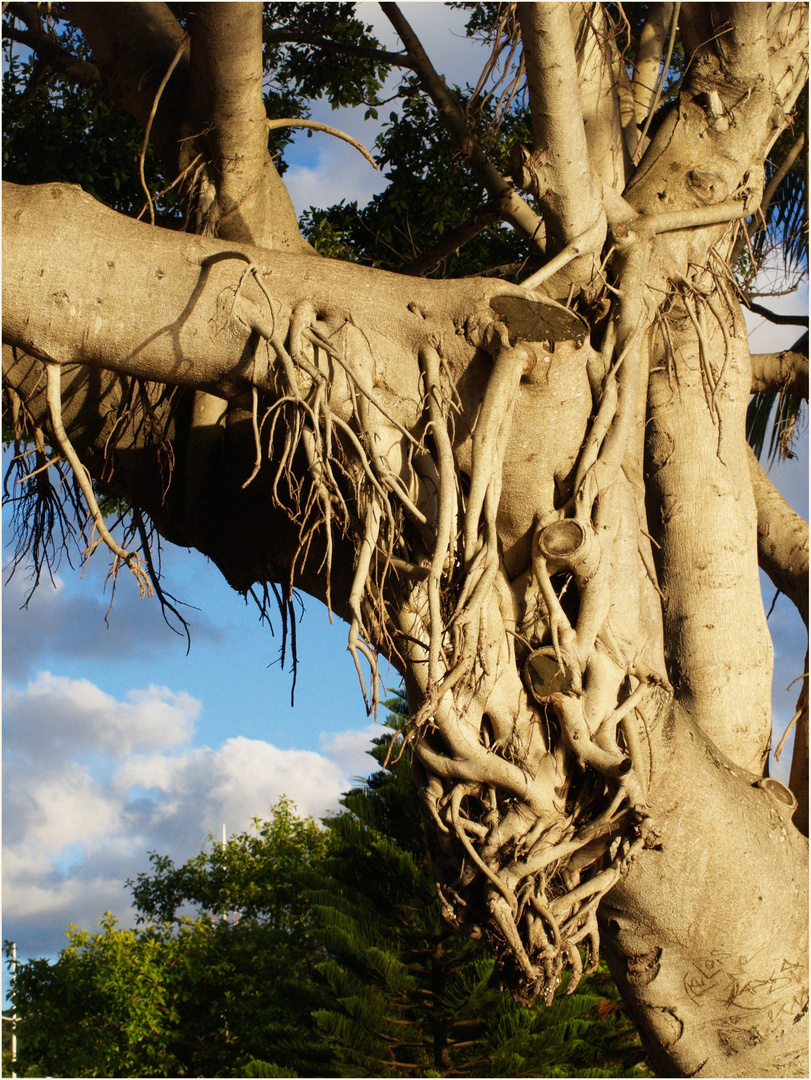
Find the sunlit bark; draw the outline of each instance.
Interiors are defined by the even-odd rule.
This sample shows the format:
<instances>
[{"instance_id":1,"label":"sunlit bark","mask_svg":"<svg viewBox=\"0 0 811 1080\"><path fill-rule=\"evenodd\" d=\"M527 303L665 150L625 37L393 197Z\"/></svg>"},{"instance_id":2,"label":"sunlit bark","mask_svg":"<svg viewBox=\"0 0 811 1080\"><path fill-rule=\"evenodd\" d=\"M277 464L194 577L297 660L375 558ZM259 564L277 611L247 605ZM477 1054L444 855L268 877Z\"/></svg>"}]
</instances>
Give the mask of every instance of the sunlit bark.
<instances>
[{"instance_id":1,"label":"sunlit bark","mask_svg":"<svg viewBox=\"0 0 811 1080\"><path fill-rule=\"evenodd\" d=\"M534 138L523 159L554 249L545 269L518 286L494 278L430 281L306 255L263 144L258 6L210 4L193 21L191 67L165 5L120 5L133 30L129 59L111 79L126 107L148 117L155 91L130 79L157 38L162 69L179 55L176 95L189 85L195 102L166 108L163 140L186 113L214 129L197 148L211 199L199 181L186 190L205 237L130 222L63 184L4 191L4 380L20 437L45 433L150 515L162 533L210 553L235 588L303 585L348 619L350 648L372 705L380 653L405 675L412 715L407 729L439 893L448 922L494 948L505 980L522 999L551 998L567 965L574 983L604 942L614 973L662 1076L802 1076L806 1067L807 842L793 822L795 798L763 773L770 740L771 648L758 585L758 560L802 610L808 551L797 516L779 503L745 445L744 420L750 390L770 380L767 363L753 362L727 266L742 218L756 211L763 187L763 164L808 71L801 5L682 5L681 31L690 62L677 105L666 113L622 192L629 148L616 67L606 14L587 5L519 5ZM531 236L540 220L492 165L396 4L385 5L416 71L501 216ZM105 5L75 5L103 70L115 37ZM643 113L663 46L660 33L640 60L635 95Z\"/></svg>"}]
</instances>

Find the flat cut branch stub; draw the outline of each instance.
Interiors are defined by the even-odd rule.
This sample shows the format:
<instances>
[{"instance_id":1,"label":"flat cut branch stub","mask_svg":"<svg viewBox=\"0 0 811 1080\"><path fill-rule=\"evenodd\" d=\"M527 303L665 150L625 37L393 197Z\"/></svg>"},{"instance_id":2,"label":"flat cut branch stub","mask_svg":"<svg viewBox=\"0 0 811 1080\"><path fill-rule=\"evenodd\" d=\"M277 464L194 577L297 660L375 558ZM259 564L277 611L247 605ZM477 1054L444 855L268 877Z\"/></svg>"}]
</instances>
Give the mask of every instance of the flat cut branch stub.
<instances>
[{"instance_id":1,"label":"flat cut branch stub","mask_svg":"<svg viewBox=\"0 0 811 1080\"><path fill-rule=\"evenodd\" d=\"M573 312L551 300L547 303L522 298L518 296L500 295L491 299L490 306L498 315L507 328L511 340L539 341L574 341L579 344L583 342L588 332L588 325Z\"/></svg>"}]
</instances>

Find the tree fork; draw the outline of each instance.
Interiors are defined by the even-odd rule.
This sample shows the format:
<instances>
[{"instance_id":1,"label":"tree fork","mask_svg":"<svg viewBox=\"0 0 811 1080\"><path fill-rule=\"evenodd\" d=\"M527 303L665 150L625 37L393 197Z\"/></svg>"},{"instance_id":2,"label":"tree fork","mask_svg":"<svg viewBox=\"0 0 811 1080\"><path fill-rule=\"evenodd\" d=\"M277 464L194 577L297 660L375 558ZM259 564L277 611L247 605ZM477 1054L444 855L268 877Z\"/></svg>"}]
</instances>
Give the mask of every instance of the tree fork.
<instances>
[{"instance_id":1,"label":"tree fork","mask_svg":"<svg viewBox=\"0 0 811 1080\"><path fill-rule=\"evenodd\" d=\"M761 775L768 737L770 656L757 584L755 496L743 439L743 416L752 376L740 311L725 282L724 259L735 243L728 221L754 212L760 195L763 156L783 126L803 75L794 7L681 5L689 65L678 106L665 116L622 198L593 183L598 221L612 224L611 246L590 289L608 301L607 320L588 335L572 311L548 310L561 332L529 333L498 297L520 303L536 322L549 298L493 280L428 282L222 239L182 236L126 221L64 185L9 190L5 199L4 336L15 351L7 376L27 408L43 410L35 372L42 361L82 395L81 378L96 378L124 400L125 379L150 379L230 401L233 420L211 458L224 516L202 506L197 538L240 587L299 579L309 591L335 597L352 622L351 648L375 666L375 648L404 669L413 710L407 728L443 908L454 927L490 942L519 997L551 996L567 963L577 977L599 955L601 932L617 979L664 1075L803 1075L806 1031L807 843L791 823L791 794ZM493 196L518 199L489 165L396 6L387 5L425 84ZM188 490L177 476L155 503L156 521L189 529ZM179 457L188 452L188 409L157 408ZM163 61L174 33L164 5L126 5L135 20L160 15ZM73 446L82 446L81 404L69 398L58 409ZM780 13L791 22L779 50L768 51L765 35ZM577 256L595 217L590 211L561 254ZM98 469L103 433L90 423L85 442ZM534 121L542 128L538 75L529 77ZM575 163L591 176L587 138ZM255 113L261 81L243 102ZM238 8L255 29L258 8ZM231 137L222 107L221 149ZM525 4L527 25L544 11ZM565 60L584 60L569 41ZM214 24L227 7L210 4ZM230 72L217 67L226 95ZM753 627L742 647L740 625Z\"/></svg>"}]
</instances>

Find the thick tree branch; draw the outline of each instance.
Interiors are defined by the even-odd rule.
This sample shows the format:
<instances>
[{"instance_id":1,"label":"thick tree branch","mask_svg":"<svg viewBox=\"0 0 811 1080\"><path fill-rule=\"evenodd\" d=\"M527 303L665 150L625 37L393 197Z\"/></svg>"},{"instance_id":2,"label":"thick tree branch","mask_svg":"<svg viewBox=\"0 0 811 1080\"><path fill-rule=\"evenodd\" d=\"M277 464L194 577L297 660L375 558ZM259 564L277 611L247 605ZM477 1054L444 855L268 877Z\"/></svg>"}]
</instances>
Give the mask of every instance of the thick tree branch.
<instances>
[{"instance_id":1,"label":"thick tree branch","mask_svg":"<svg viewBox=\"0 0 811 1080\"><path fill-rule=\"evenodd\" d=\"M637 50L633 84L633 89L636 123L640 126L644 124L650 112L659 79L659 73L662 61L666 33L672 12L673 4L669 2L650 4L647 19L641 30Z\"/></svg>"},{"instance_id":2,"label":"thick tree branch","mask_svg":"<svg viewBox=\"0 0 811 1080\"><path fill-rule=\"evenodd\" d=\"M472 172L484 186L492 200L498 205L502 217L544 253L540 241L542 226L540 219L488 159L482 146L471 130L464 112L443 78L438 75L419 40L396 3L381 3L381 7L403 42L426 91L436 106L456 144L463 154Z\"/></svg>"},{"instance_id":3,"label":"thick tree branch","mask_svg":"<svg viewBox=\"0 0 811 1080\"><path fill-rule=\"evenodd\" d=\"M571 22L577 60L578 77L585 132L592 169L604 184L621 193L625 187L627 172L630 166L630 156L626 151L621 108L620 80L627 79L617 46L613 26L603 6L584 2L569 4Z\"/></svg>"},{"instance_id":4,"label":"thick tree branch","mask_svg":"<svg viewBox=\"0 0 811 1080\"><path fill-rule=\"evenodd\" d=\"M717 33L715 47L722 60L725 70L734 78L750 76L753 70L763 71L768 69L768 43L767 30L768 4L733 0L722 7L718 5L710 14Z\"/></svg>"},{"instance_id":5,"label":"thick tree branch","mask_svg":"<svg viewBox=\"0 0 811 1080\"><path fill-rule=\"evenodd\" d=\"M223 468L222 440L237 441L237 474L242 482L250 475L256 452L250 416L253 391L272 401L285 374L263 343L272 339L279 345L296 333L294 311L316 308L322 343L337 360L334 409L344 409L348 377L374 399L376 411L398 438L420 419L422 407L418 353L430 333L443 336L443 361L460 381L477 353L464 331L469 320L493 322L492 296L523 295L521 288L487 278L432 282L336 261L270 251L153 227L114 213L71 185L48 185L30 188L4 185L3 333L5 342L38 361L82 365L90 388L113 374L200 391L222 412L224 401L235 404L223 433L215 438L214 416L197 426L204 436L211 434L219 448L204 476L210 477ZM201 489L202 503L195 508L185 504L185 475L195 464L188 398L175 396L183 422L181 438L173 437L173 451L183 466L173 487L173 528L188 529L194 544L212 556L235 588L244 589L259 580L285 581L296 561L296 526L283 530L285 558L273 554L283 514L260 476L238 500L246 515L228 512L225 533L222 511L209 512L213 497ZM321 556L312 556L301 586L323 599L325 578L317 570ZM531 523L534 494L526 517L504 525L505 546L510 549ZM10 373L35 392L40 365L32 361ZM379 390L368 384L373 359L386 374ZM257 548L256 515L270 520ZM559 375L569 389L572 375L562 364ZM77 447L81 441L73 424L65 423ZM552 487L551 477L528 487ZM229 501L228 485L219 493ZM47 214L49 229L39 227Z\"/></svg>"},{"instance_id":6,"label":"thick tree branch","mask_svg":"<svg viewBox=\"0 0 811 1080\"><path fill-rule=\"evenodd\" d=\"M695 2L681 4L680 28L685 52L692 62L698 56L711 53L732 81L750 78L753 72L769 71L768 43L766 35L768 5L764 3L742 3L736 2L714 5Z\"/></svg>"},{"instance_id":7,"label":"thick tree branch","mask_svg":"<svg viewBox=\"0 0 811 1080\"><path fill-rule=\"evenodd\" d=\"M787 115L792 111L802 88L808 77L808 40L807 25L808 9L804 3L783 3L768 4L767 30L769 37L769 58L771 75L778 99Z\"/></svg>"},{"instance_id":8,"label":"thick tree branch","mask_svg":"<svg viewBox=\"0 0 811 1080\"><path fill-rule=\"evenodd\" d=\"M775 94L786 115L790 113L808 76L808 42L807 5L800 3L768 4L739 2L723 4L684 3L679 25L685 52L689 60L690 80L709 78L725 103L738 95L741 86L750 81L753 72L770 73ZM775 137L785 124L775 123Z\"/></svg>"},{"instance_id":9,"label":"thick tree branch","mask_svg":"<svg viewBox=\"0 0 811 1080\"><path fill-rule=\"evenodd\" d=\"M484 278L434 282L306 255L270 251L145 225L109 210L72 185L3 186L3 340L44 361L81 363L144 379L205 390L226 398L245 398L253 385L266 386L267 362L254 359L256 337L276 319L289 319L291 310L308 298L330 310L337 326L348 320L372 326L381 307L389 313L385 333L380 333L381 347L396 368L392 392L404 416L413 418L419 407L417 351L427 333L423 318L411 309L426 310L449 331L448 357L460 350L469 360L475 349L454 327L462 327L475 308L498 294L524 295L519 287ZM273 308L248 276L234 296L238 284L254 264L262 274L273 275ZM38 227L47 211L49 229Z\"/></svg>"},{"instance_id":10,"label":"thick tree branch","mask_svg":"<svg viewBox=\"0 0 811 1080\"><path fill-rule=\"evenodd\" d=\"M262 94L263 65L262 42L262 5L258 3L212 3L203 4L195 11L191 26L192 39L190 89L198 130L207 132L199 140L207 150L209 190L202 194L206 204L204 232L222 236L232 240L280 250L303 250L303 246L292 201L272 162L267 147L267 119Z\"/></svg>"},{"instance_id":11,"label":"thick tree branch","mask_svg":"<svg viewBox=\"0 0 811 1080\"><path fill-rule=\"evenodd\" d=\"M660 213L664 208L715 203L737 193L744 193L747 213L755 212L761 196L763 158L786 122L774 105L774 88L763 74L769 70L767 51L755 24L761 15L743 10L742 31L733 33L726 22L733 9L720 5L684 4L681 10L680 25L689 61L678 108L670 111L661 122L627 189L626 198L639 212ZM807 69L804 57L807 46L807 7L791 5L800 9L783 47L790 62L795 63L795 90ZM668 241L669 255L686 268L691 263L702 265L705 257L691 246L705 243L705 236L699 232L692 238L685 233L681 245ZM702 146L701 171L694 170L695 146ZM726 65L728 61L739 75L731 75ZM766 55L765 67L758 64ZM745 9L761 6L743 4Z\"/></svg>"},{"instance_id":12,"label":"thick tree branch","mask_svg":"<svg viewBox=\"0 0 811 1080\"><path fill-rule=\"evenodd\" d=\"M20 29L4 22L3 29L3 36L30 49L51 67L69 80L86 87L96 87L101 85L102 80L98 67L93 63L80 59L61 47L57 39L41 31Z\"/></svg>"},{"instance_id":13,"label":"thick tree branch","mask_svg":"<svg viewBox=\"0 0 811 1080\"><path fill-rule=\"evenodd\" d=\"M747 453L757 512L758 559L760 564L774 585L795 604L807 628L808 624L808 585L809 549L808 524L790 507L777 490L750 449Z\"/></svg>"},{"instance_id":14,"label":"thick tree branch","mask_svg":"<svg viewBox=\"0 0 811 1080\"><path fill-rule=\"evenodd\" d=\"M580 99L580 90L568 4L558 3L525 3L518 6L517 12L521 28L532 122L533 146L525 177L543 207L550 253L555 253L602 221L603 236L596 240L592 250L600 251L605 234L605 220L599 186L591 167Z\"/></svg>"},{"instance_id":15,"label":"thick tree branch","mask_svg":"<svg viewBox=\"0 0 811 1080\"><path fill-rule=\"evenodd\" d=\"M806 333L792 349L770 354L752 354L752 393L767 393L784 392L808 400L809 363L808 352L808 337ZM805 341L805 350L801 351L798 346Z\"/></svg>"}]
</instances>

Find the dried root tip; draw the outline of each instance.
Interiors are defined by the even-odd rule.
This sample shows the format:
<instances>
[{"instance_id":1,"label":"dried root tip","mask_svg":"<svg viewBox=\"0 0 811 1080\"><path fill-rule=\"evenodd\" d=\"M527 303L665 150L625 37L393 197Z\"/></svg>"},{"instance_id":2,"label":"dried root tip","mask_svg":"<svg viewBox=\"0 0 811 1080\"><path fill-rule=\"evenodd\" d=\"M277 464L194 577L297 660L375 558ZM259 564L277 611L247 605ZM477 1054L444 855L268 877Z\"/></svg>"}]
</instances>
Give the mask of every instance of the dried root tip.
<instances>
[{"instance_id":1,"label":"dried root tip","mask_svg":"<svg viewBox=\"0 0 811 1080\"><path fill-rule=\"evenodd\" d=\"M105 524L94 493L89 475L79 458L66 432L62 419L61 392L61 369L59 363L46 363L46 393L53 433L60 450L71 467L88 506L92 519L91 543L86 552L86 556L90 555L99 542L103 541L116 558L114 574L120 561L127 565L136 578L141 596L153 597L153 590L147 573L137 554L126 551L111 535ZM98 539L92 540L94 531L98 533Z\"/></svg>"}]
</instances>

